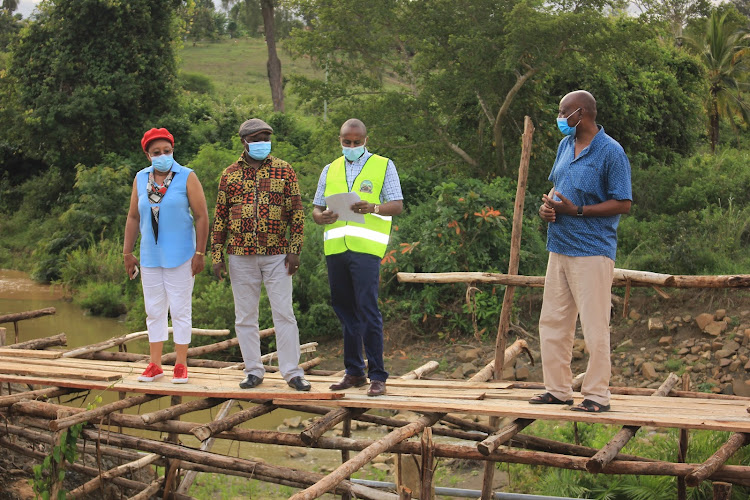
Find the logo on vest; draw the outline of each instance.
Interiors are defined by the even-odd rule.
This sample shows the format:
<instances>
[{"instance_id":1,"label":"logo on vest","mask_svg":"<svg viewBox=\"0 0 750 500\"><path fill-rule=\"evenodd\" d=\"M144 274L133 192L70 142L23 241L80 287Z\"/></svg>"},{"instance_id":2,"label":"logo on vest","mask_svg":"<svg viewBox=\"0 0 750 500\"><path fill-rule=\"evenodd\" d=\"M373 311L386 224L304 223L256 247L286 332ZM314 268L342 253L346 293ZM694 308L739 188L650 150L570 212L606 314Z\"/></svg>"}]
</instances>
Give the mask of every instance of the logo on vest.
<instances>
[{"instance_id":1,"label":"logo on vest","mask_svg":"<svg viewBox=\"0 0 750 500\"><path fill-rule=\"evenodd\" d=\"M364 180L361 184L359 190L362 193L372 193L373 191L373 183L369 180Z\"/></svg>"}]
</instances>

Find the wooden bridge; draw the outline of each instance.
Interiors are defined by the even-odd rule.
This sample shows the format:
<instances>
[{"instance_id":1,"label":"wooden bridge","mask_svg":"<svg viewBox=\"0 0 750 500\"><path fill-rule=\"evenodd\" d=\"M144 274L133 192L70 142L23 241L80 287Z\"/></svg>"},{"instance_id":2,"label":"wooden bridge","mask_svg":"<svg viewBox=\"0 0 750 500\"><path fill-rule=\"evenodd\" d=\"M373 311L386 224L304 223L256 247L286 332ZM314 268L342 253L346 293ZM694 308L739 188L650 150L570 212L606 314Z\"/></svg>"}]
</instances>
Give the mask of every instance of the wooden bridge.
<instances>
[{"instance_id":1,"label":"wooden bridge","mask_svg":"<svg viewBox=\"0 0 750 500\"><path fill-rule=\"evenodd\" d=\"M492 363L470 380L440 380L424 378L438 363L432 362L404 376L389 379L387 396L367 397L363 388L333 393L327 387L341 375L314 369L315 359L304 364L313 389L307 394L292 390L271 366L262 385L247 391L237 387L244 376L241 365L197 358L195 353L213 352L236 344L236 338L192 349L189 384L171 384L171 368L165 364L165 378L148 384L136 380L147 364L142 355L105 350L142 336L143 332L72 350L51 350L50 344L65 342L61 335L0 349L0 379L1 385L34 389L0 397L0 409L9 423L0 429L0 446L41 459L45 456L28 443L54 444L66 429L85 422L81 437L98 445L86 448L119 457L128 463L102 473L77 462L65 466L94 477L71 494L75 498L96 490L104 479L114 481L126 490L137 492L133 498L148 498L155 493L185 499L194 474L201 471L238 475L301 488L293 499L316 498L328 492L374 499L411 498L405 485L395 494L349 482L348 477L382 452L419 456L421 476L417 490L430 491L434 458L439 457L552 466L608 474L673 475L691 487L708 478L718 484L750 486L750 467L724 465L734 452L750 442L750 398L674 390L678 377L671 375L659 390L612 387L612 411L600 414L575 413L562 406L528 404L527 399L542 388L539 384L492 380ZM641 426L677 428L686 436L689 429L731 431L728 442L703 464L672 463L619 453ZM214 438L278 445L340 449L343 464L329 475L267 464L258 457L231 458L209 451ZM536 420L587 422L622 426L622 430L601 451L521 433ZM301 433L243 429L236 426L282 407L321 415ZM84 391L116 391L121 400L89 410L62 405L59 400ZM377 441L350 438L351 420L371 422L395 429ZM166 475L149 485L122 477L126 472L151 464L165 465ZM169 407L151 413L123 414L117 411L170 395ZM183 415L221 405L218 419L206 424L181 420ZM407 410L421 416L409 422L369 411L374 410ZM131 435L126 429L143 429L169 433L166 442ZM469 419L477 414L504 418L495 428ZM195 435L203 444L199 450L179 444L179 435ZM505 363L524 351L525 341L519 340L506 350ZM433 443L433 434L461 439L455 444ZM344 438L324 435L343 421ZM234 400L256 403L245 409L237 409ZM175 481L180 471L188 473L178 485ZM420 434L420 443L408 440ZM183 403L183 397L197 398Z\"/></svg>"}]
</instances>

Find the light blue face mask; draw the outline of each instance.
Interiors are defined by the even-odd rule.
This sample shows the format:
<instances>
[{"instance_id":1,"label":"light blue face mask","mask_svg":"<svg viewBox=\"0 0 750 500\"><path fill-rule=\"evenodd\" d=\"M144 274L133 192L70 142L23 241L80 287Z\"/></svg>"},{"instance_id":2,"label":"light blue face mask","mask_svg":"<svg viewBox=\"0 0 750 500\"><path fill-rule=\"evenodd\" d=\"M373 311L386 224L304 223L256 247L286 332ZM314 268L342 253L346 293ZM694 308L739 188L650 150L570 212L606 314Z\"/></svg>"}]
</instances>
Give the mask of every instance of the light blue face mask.
<instances>
[{"instance_id":1,"label":"light blue face mask","mask_svg":"<svg viewBox=\"0 0 750 500\"><path fill-rule=\"evenodd\" d=\"M345 157L348 161L353 162L360 158L364 153L366 146L362 145L355 147L342 147L342 152Z\"/></svg>"},{"instance_id":2,"label":"light blue face mask","mask_svg":"<svg viewBox=\"0 0 750 500\"><path fill-rule=\"evenodd\" d=\"M271 150L271 141L260 141L258 142L253 142L247 143L247 150L248 154L252 159L257 160L263 160L270 154Z\"/></svg>"},{"instance_id":3,"label":"light blue face mask","mask_svg":"<svg viewBox=\"0 0 750 500\"><path fill-rule=\"evenodd\" d=\"M579 122L576 125L572 127L568 125L568 119L582 108L578 108L566 117L562 118L558 116L557 121L558 128L562 134L569 136L574 136L576 132L576 128L581 121L579 118Z\"/></svg>"},{"instance_id":4,"label":"light blue face mask","mask_svg":"<svg viewBox=\"0 0 750 500\"><path fill-rule=\"evenodd\" d=\"M166 172L170 170L172 166L173 162L173 154L163 154L151 158L153 168L160 172Z\"/></svg>"}]
</instances>

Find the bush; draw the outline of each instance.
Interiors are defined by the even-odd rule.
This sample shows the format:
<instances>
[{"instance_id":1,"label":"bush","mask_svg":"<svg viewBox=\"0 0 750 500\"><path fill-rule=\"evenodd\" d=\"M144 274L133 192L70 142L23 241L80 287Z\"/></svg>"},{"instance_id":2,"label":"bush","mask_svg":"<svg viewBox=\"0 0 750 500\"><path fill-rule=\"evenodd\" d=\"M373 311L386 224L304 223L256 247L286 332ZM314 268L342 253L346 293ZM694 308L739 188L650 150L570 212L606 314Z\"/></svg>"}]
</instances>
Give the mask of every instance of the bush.
<instances>
[{"instance_id":1,"label":"bush","mask_svg":"<svg viewBox=\"0 0 750 500\"><path fill-rule=\"evenodd\" d=\"M92 314L110 317L117 317L126 312L126 308L121 286L116 283L108 283L86 282L79 290L75 298L74 302L84 308L89 309Z\"/></svg>"},{"instance_id":2,"label":"bush","mask_svg":"<svg viewBox=\"0 0 750 500\"><path fill-rule=\"evenodd\" d=\"M213 94L215 90L212 80L208 77L202 74L185 72L181 72L178 77L178 80L185 91L203 94Z\"/></svg>"}]
</instances>

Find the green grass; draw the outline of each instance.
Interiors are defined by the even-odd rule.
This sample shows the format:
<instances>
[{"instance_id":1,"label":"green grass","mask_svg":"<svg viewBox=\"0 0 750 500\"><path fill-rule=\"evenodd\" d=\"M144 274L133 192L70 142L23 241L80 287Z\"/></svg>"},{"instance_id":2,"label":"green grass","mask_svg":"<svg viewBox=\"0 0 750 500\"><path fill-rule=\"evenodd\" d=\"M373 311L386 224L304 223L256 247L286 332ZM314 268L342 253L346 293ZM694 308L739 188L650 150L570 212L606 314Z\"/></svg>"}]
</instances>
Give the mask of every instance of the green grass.
<instances>
[{"instance_id":1,"label":"green grass","mask_svg":"<svg viewBox=\"0 0 750 500\"><path fill-rule=\"evenodd\" d=\"M230 102L236 99L271 103L271 94L267 76L266 64L267 60L267 49L264 41L258 38L226 39L215 42L200 42L194 46L189 43L179 51L180 70L189 73L203 74L209 77L214 85L217 97ZM323 73L315 69L308 60L302 58L293 60L288 52L284 51L283 42L278 45L278 54L281 60L283 75L299 74L312 78L323 78ZM294 110L297 105L297 98L285 87L285 105L288 112Z\"/></svg>"}]
</instances>

